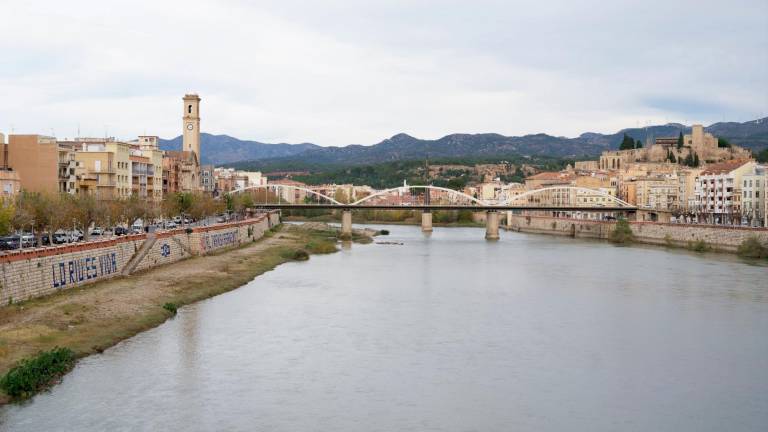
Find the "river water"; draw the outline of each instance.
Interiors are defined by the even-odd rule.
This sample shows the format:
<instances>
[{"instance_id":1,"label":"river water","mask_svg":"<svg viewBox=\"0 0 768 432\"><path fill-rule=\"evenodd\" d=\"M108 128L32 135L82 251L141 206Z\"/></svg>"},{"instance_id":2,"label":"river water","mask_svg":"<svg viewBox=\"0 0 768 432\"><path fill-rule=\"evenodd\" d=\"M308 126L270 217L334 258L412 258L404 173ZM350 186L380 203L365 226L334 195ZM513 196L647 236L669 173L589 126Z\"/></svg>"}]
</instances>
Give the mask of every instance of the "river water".
<instances>
[{"instance_id":1,"label":"river water","mask_svg":"<svg viewBox=\"0 0 768 432\"><path fill-rule=\"evenodd\" d=\"M499 242L485 242L482 229L438 229L427 238L414 226L390 226L391 236L377 239L403 245L353 245L339 253L283 265L237 290L181 309L177 317L99 354L82 360L60 385L22 405L10 405L0 409L0 430L27 431L211 430L254 431L768 431L768 268L723 255L704 255L652 247L618 247L607 243L505 232Z\"/></svg>"}]
</instances>

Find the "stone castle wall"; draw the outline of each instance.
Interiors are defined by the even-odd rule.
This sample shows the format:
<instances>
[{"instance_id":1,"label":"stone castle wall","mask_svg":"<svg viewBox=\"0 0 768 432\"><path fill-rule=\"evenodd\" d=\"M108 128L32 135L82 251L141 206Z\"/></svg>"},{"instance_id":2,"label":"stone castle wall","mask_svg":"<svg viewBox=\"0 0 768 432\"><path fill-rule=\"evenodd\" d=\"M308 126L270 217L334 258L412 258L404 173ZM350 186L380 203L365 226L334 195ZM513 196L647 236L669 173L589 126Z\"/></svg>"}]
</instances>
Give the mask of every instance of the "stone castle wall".
<instances>
[{"instance_id":1,"label":"stone castle wall","mask_svg":"<svg viewBox=\"0 0 768 432\"><path fill-rule=\"evenodd\" d=\"M0 256L0 305L32 299L68 289L119 276L130 261L146 241L153 241L145 234L112 238L106 240L13 252ZM135 267L134 272L172 263L194 256L241 245L261 238L268 229L280 223L279 213L271 212L248 220L191 229L189 234L184 228L157 233L153 244Z\"/></svg>"},{"instance_id":2,"label":"stone castle wall","mask_svg":"<svg viewBox=\"0 0 768 432\"><path fill-rule=\"evenodd\" d=\"M643 243L663 245L686 246L702 241L715 250L735 252L745 239L755 235L764 243L768 243L768 229L759 229L736 227L721 227L648 222L630 222L630 227L637 241ZM507 220L508 229L521 232L540 233L568 236L583 238L608 239L615 228L616 221L596 221L540 216L508 215Z\"/></svg>"}]
</instances>

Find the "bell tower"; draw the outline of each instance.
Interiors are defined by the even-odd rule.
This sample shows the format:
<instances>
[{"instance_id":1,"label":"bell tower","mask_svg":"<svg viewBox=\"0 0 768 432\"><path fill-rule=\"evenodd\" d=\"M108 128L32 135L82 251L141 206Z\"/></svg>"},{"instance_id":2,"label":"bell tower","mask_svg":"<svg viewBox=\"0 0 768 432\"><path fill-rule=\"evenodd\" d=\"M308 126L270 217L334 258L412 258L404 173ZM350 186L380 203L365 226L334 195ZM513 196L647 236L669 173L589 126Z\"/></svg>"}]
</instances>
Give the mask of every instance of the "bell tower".
<instances>
[{"instance_id":1,"label":"bell tower","mask_svg":"<svg viewBox=\"0 0 768 432\"><path fill-rule=\"evenodd\" d=\"M196 94L186 94L183 98L184 105L183 118L183 143L182 150L194 152L199 164L201 156L200 151L200 117L199 113L200 97Z\"/></svg>"}]
</instances>

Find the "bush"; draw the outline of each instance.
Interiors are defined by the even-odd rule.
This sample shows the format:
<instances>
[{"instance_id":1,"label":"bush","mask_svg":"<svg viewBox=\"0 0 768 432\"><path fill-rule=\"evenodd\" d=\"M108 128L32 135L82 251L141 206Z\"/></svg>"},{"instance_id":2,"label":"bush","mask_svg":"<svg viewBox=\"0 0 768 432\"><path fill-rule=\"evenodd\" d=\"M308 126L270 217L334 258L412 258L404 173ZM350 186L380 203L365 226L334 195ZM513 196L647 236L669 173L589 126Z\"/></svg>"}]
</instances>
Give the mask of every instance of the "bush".
<instances>
[{"instance_id":1,"label":"bush","mask_svg":"<svg viewBox=\"0 0 768 432\"><path fill-rule=\"evenodd\" d=\"M300 249L289 249L280 254L282 257L289 260L301 261L305 261L309 259L309 254L306 250Z\"/></svg>"},{"instance_id":2,"label":"bush","mask_svg":"<svg viewBox=\"0 0 768 432\"><path fill-rule=\"evenodd\" d=\"M177 314L178 307L179 306L174 303L168 302L163 305L163 309L167 310L168 311L173 315Z\"/></svg>"},{"instance_id":3,"label":"bush","mask_svg":"<svg viewBox=\"0 0 768 432\"><path fill-rule=\"evenodd\" d=\"M610 240L616 243L622 244L634 242L634 236L631 230L631 228L627 220L622 218L618 220L615 227L613 232L611 233Z\"/></svg>"},{"instance_id":4,"label":"bush","mask_svg":"<svg viewBox=\"0 0 768 432\"><path fill-rule=\"evenodd\" d=\"M383 229L379 231L379 234L382 235L388 235L391 233L388 230L384 229Z\"/></svg>"},{"instance_id":5,"label":"bush","mask_svg":"<svg viewBox=\"0 0 768 432\"><path fill-rule=\"evenodd\" d=\"M755 236L750 236L749 238L745 239L742 243L738 248L737 252L739 256L746 258L753 258L755 259L768 258L768 247L762 244L759 239Z\"/></svg>"},{"instance_id":6,"label":"bush","mask_svg":"<svg viewBox=\"0 0 768 432\"><path fill-rule=\"evenodd\" d=\"M29 397L50 385L55 380L65 374L74 366L75 360L74 352L67 348L57 347L49 351L39 353L33 358L21 360L0 379L0 386L11 398L20 399Z\"/></svg>"},{"instance_id":7,"label":"bush","mask_svg":"<svg viewBox=\"0 0 768 432\"><path fill-rule=\"evenodd\" d=\"M689 242L688 247L691 250L697 252L706 252L712 249L711 248L704 240L697 240L696 242L692 243Z\"/></svg>"},{"instance_id":8,"label":"bush","mask_svg":"<svg viewBox=\"0 0 768 432\"><path fill-rule=\"evenodd\" d=\"M325 240L311 240L305 247L312 253L319 254L323 254L332 253L337 251L335 243L331 241Z\"/></svg>"}]
</instances>

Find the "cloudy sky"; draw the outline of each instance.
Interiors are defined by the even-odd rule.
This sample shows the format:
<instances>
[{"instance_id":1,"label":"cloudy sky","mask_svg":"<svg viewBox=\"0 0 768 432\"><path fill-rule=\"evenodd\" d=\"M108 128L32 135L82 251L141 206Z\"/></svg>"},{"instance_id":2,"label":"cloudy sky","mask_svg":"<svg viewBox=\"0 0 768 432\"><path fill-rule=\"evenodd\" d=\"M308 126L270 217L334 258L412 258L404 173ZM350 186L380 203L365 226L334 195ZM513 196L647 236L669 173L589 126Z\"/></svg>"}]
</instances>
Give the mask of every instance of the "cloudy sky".
<instances>
[{"instance_id":1,"label":"cloudy sky","mask_svg":"<svg viewBox=\"0 0 768 432\"><path fill-rule=\"evenodd\" d=\"M748 121L768 114L768 0L695 1L457 0L432 1L406 0L331 1L261 0L39 1L0 0L0 131L74 137L79 125L82 135L130 138L143 133L171 137L181 134L181 95L194 91L202 96L203 131L268 142L312 142L323 145L372 144L401 131L426 139L457 132L496 132L511 136L541 132L572 137L584 131L613 132L624 127L670 122Z\"/></svg>"}]
</instances>

